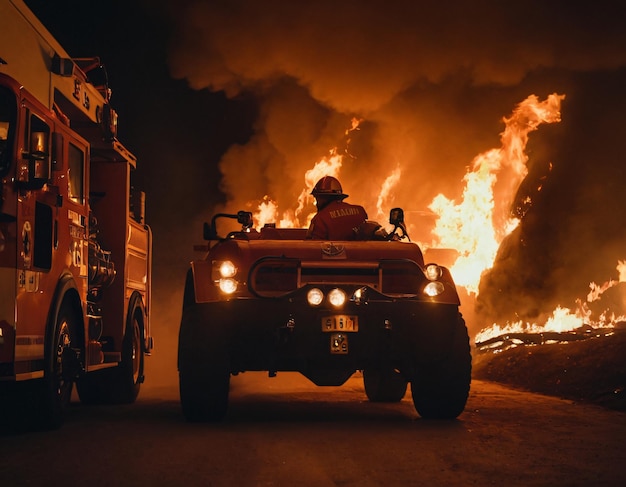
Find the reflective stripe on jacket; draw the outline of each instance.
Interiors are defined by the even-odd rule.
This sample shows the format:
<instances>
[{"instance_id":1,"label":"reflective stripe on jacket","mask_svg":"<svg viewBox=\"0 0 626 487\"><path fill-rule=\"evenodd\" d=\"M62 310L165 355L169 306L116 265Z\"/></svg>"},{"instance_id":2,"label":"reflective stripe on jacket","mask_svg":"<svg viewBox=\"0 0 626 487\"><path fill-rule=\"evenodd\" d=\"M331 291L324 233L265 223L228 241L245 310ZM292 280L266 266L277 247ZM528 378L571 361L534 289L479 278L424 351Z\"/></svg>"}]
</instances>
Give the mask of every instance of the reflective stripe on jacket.
<instances>
[{"instance_id":1,"label":"reflective stripe on jacket","mask_svg":"<svg viewBox=\"0 0 626 487\"><path fill-rule=\"evenodd\" d=\"M354 240L356 237L356 230L368 217L364 208L359 205L354 205L341 201L337 200L331 202L322 209L313 217L307 234L307 238L327 240Z\"/></svg>"}]
</instances>

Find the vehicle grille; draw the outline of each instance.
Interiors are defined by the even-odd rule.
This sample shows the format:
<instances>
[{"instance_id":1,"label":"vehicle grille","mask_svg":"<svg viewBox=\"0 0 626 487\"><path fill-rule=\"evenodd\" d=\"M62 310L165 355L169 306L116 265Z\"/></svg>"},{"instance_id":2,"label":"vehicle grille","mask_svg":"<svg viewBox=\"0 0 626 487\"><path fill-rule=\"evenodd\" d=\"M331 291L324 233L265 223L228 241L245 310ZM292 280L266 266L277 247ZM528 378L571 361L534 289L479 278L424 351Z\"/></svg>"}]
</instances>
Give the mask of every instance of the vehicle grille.
<instances>
[{"instance_id":1,"label":"vehicle grille","mask_svg":"<svg viewBox=\"0 0 626 487\"><path fill-rule=\"evenodd\" d=\"M294 291L306 285L346 285L367 286L376 290L383 294L392 296L409 295L416 295L424 284L425 278L422 270L415 262L408 260L382 260L378 262L318 261L311 262L282 258L265 258L258 261L251 269L249 279L249 285L251 292L263 297L277 297Z\"/></svg>"}]
</instances>

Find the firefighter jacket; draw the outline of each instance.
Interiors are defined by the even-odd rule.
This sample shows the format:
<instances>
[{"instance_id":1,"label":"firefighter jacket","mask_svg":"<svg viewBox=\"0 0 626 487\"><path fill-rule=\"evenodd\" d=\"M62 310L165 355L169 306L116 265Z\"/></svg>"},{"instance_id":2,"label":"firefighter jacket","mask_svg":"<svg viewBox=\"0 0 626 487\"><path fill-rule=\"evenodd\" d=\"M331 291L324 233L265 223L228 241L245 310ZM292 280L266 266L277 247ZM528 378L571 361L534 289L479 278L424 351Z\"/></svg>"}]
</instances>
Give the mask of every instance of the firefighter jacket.
<instances>
[{"instance_id":1,"label":"firefighter jacket","mask_svg":"<svg viewBox=\"0 0 626 487\"><path fill-rule=\"evenodd\" d=\"M319 210L312 220L307 233L307 238L313 239L332 240L355 240L357 231L359 227L368 217L364 208L359 205L354 205L335 199Z\"/></svg>"}]
</instances>

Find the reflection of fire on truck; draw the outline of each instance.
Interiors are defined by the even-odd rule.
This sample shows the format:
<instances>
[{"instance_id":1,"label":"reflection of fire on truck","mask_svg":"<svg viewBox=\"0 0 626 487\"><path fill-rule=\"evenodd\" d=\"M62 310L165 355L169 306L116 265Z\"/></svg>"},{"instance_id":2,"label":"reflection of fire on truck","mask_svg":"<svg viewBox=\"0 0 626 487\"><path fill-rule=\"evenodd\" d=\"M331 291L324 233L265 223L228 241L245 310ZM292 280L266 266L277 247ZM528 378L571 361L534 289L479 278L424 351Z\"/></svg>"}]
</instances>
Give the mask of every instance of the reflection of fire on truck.
<instances>
[{"instance_id":1,"label":"reflection of fire on truck","mask_svg":"<svg viewBox=\"0 0 626 487\"><path fill-rule=\"evenodd\" d=\"M9 396L32 407L44 427L60 426L74 383L82 403L133 403L143 380L144 356L153 349L149 325L151 254L151 231L144 221L144 195L132 191L131 178L137 159L116 139L117 117L109 102L110 94L104 69L97 58L72 60L21 0L0 2L0 289L0 402Z\"/></svg>"}]
</instances>

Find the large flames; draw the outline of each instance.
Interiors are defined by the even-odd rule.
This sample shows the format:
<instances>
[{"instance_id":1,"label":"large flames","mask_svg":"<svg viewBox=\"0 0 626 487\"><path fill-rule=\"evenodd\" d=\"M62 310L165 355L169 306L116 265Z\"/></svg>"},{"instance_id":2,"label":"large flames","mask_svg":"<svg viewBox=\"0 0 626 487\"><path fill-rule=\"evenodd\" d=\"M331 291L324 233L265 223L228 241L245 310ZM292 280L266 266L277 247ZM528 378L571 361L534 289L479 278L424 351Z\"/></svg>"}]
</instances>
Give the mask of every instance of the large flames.
<instances>
[{"instance_id":1,"label":"large flames","mask_svg":"<svg viewBox=\"0 0 626 487\"><path fill-rule=\"evenodd\" d=\"M429 207L437 216L434 234L433 246L452 248L459 252L459 257L450 269L457 283L471 292L477 293L481 274L492 266L501 241L520 223L518 219L509 216L511 204L520 184L528 172L526 164L528 158L525 151L529 133L535 130L543 123L560 122L560 105L564 95L553 94L541 103L534 94L522 102L509 118L504 119L506 127L501 136L502 146L482 153L475 158L464 178L465 185L462 201L458 204L439 194Z\"/></svg>"},{"instance_id":2,"label":"large flames","mask_svg":"<svg viewBox=\"0 0 626 487\"><path fill-rule=\"evenodd\" d=\"M533 94L519 104L509 118L504 118L505 128L501 135L501 146L481 153L472 161L463 179L464 186L460 203L438 194L428 207L435 217L431 243L419 243L426 250L430 248L446 248L455 250L458 256L450 268L457 284L471 294L477 295L481 276L492 267L501 242L519 225L520 220L511 214L511 207L520 185L528 173L526 147L530 133L543 124L560 122L560 107L565 95L551 94L542 102ZM318 179L327 174L339 178L343 163L343 156L333 149L304 174L304 187L299 195L297 208L280 212L277 203L268 195L258 204L254 219L257 227L273 222L282 227L307 227L313 215L311 191ZM475 338L476 343L508 333L535 333L548 331L561 332L573 330L584 325L609 326L626 317L617 317L608 311L592 322L587 304L579 299L574 310L559 305L543 324L518 322L501 325L496 323L478 333ZM388 213L393 201L393 190L401 179L402 169L399 164L382 179L376 203L376 218L381 219ZM590 303L599 299L603 293L620 282L626 282L626 261L619 261L617 268L620 278L598 285L592 282L585 302ZM353 119L351 128L346 131L347 136L359 126L360 120ZM532 203L529 198L524 203L528 208Z\"/></svg>"}]
</instances>

